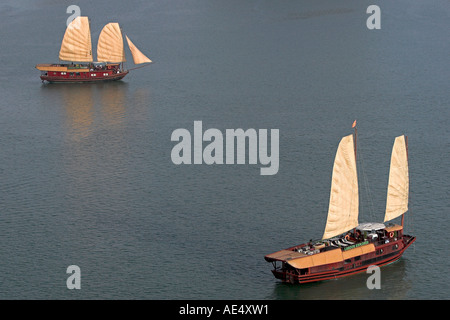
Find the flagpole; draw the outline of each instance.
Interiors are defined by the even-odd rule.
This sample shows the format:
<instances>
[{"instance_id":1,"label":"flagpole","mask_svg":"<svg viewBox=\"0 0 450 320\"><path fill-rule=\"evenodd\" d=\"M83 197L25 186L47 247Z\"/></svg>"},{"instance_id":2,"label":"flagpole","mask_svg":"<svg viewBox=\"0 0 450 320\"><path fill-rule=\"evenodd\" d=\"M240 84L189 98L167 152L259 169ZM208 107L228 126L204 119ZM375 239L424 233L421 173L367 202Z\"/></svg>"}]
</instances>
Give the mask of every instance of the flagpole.
<instances>
[{"instance_id":1,"label":"flagpole","mask_svg":"<svg viewBox=\"0 0 450 320\"><path fill-rule=\"evenodd\" d=\"M356 121L355 119L352 125L352 128L354 128L354 146L355 158L355 162L357 158L357 132Z\"/></svg>"},{"instance_id":2,"label":"flagpole","mask_svg":"<svg viewBox=\"0 0 450 320\"><path fill-rule=\"evenodd\" d=\"M355 119L352 125L352 128L354 128L354 146L355 160L355 164L356 166L357 156L357 132L356 121ZM353 232L355 239L357 238L356 233L356 226L353 230Z\"/></svg>"}]
</instances>

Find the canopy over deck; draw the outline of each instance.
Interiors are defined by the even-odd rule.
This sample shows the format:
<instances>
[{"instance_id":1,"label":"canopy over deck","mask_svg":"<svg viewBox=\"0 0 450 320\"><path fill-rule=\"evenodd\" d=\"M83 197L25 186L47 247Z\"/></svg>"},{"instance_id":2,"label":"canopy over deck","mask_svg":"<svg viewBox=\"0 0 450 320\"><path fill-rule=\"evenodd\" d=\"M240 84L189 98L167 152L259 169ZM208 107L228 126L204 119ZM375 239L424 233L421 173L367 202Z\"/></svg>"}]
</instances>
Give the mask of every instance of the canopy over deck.
<instances>
[{"instance_id":1,"label":"canopy over deck","mask_svg":"<svg viewBox=\"0 0 450 320\"><path fill-rule=\"evenodd\" d=\"M361 231L365 231L380 230L385 229L386 227L383 223L369 222L367 223L362 223L357 226L356 229Z\"/></svg>"}]
</instances>

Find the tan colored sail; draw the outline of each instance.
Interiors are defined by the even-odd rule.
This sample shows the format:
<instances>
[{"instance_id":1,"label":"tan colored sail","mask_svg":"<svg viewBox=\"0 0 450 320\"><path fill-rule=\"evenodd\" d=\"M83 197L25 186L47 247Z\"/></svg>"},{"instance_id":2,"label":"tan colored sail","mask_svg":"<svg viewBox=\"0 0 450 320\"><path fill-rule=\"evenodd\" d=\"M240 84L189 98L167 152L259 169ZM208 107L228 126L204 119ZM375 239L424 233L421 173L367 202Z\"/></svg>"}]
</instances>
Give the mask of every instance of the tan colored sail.
<instances>
[{"instance_id":1,"label":"tan colored sail","mask_svg":"<svg viewBox=\"0 0 450 320\"><path fill-rule=\"evenodd\" d=\"M358 224L359 205L358 184L356 162L353 135L348 135L342 139L338 147L333 168L332 180L329 205L328 216L323 239L327 239L341 234L357 226Z\"/></svg>"},{"instance_id":2,"label":"tan colored sail","mask_svg":"<svg viewBox=\"0 0 450 320\"><path fill-rule=\"evenodd\" d=\"M118 63L126 61L124 53L122 32L118 23L109 23L105 25L100 34L97 47L97 60L100 62L111 62Z\"/></svg>"},{"instance_id":3,"label":"tan colored sail","mask_svg":"<svg viewBox=\"0 0 450 320\"><path fill-rule=\"evenodd\" d=\"M152 62L149 58L144 55L131 41L128 37L127 35L126 38L131 52L132 54L133 60L135 64L150 63Z\"/></svg>"},{"instance_id":4,"label":"tan colored sail","mask_svg":"<svg viewBox=\"0 0 450 320\"><path fill-rule=\"evenodd\" d=\"M393 219L405 213L408 209L409 185L408 160L407 155L407 149L405 137L403 134L402 136L396 137L392 151L390 169L388 187L386 209L385 218L385 222Z\"/></svg>"},{"instance_id":5,"label":"tan colored sail","mask_svg":"<svg viewBox=\"0 0 450 320\"><path fill-rule=\"evenodd\" d=\"M67 28L62 42L60 51L59 56L60 60L68 61L85 62L92 62L93 60L92 54L91 35L90 30L89 21L87 17L77 17L71 22Z\"/></svg>"}]
</instances>

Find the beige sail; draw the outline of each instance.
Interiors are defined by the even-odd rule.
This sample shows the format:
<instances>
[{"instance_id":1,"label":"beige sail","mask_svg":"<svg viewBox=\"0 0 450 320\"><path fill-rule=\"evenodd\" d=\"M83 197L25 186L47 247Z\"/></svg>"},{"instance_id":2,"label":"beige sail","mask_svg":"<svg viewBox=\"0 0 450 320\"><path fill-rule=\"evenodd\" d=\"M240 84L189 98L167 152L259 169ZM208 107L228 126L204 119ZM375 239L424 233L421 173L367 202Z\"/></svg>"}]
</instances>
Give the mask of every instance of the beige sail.
<instances>
[{"instance_id":1,"label":"beige sail","mask_svg":"<svg viewBox=\"0 0 450 320\"><path fill-rule=\"evenodd\" d=\"M359 205L358 184L356 162L353 135L349 135L341 139L336 155L333 168L329 207L327 221L324 234L322 239L327 239L341 234L357 226L358 224Z\"/></svg>"},{"instance_id":2,"label":"beige sail","mask_svg":"<svg viewBox=\"0 0 450 320\"><path fill-rule=\"evenodd\" d=\"M118 23L109 23L105 25L100 34L97 47L97 60L100 62L109 62L118 63L126 61L124 53L123 40L122 33L120 27Z\"/></svg>"},{"instance_id":3,"label":"beige sail","mask_svg":"<svg viewBox=\"0 0 450 320\"><path fill-rule=\"evenodd\" d=\"M405 213L408 209L409 183L408 162L406 141L404 135L396 137L392 151L390 169L388 187L386 209L385 218L385 222L393 219Z\"/></svg>"},{"instance_id":4,"label":"beige sail","mask_svg":"<svg viewBox=\"0 0 450 320\"><path fill-rule=\"evenodd\" d=\"M62 42L60 51L59 56L60 60L68 61L85 62L92 62L93 60L92 54L91 35L90 30L89 21L87 17L77 17L71 22L67 28Z\"/></svg>"},{"instance_id":5,"label":"beige sail","mask_svg":"<svg viewBox=\"0 0 450 320\"><path fill-rule=\"evenodd\" d=\"M150 63L152 62L149 58L144 55L131 41L126 35L126 38L131 52L132 54L133 60L135 64Z\"/></svg>"}]
</instances>

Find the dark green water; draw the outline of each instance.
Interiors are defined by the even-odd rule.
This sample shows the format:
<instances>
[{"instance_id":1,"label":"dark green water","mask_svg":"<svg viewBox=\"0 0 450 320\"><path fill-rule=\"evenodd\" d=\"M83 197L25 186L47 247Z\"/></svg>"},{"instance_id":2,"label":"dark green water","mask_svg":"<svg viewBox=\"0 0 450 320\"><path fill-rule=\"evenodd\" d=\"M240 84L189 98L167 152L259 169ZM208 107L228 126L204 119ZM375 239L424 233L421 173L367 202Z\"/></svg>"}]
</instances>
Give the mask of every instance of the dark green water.
<instances>
[{"instance_id":1,"label":"dark green water","mask_svg":"<svg viewBox=\"0 0 450 320\"><path fill-rule=\"evenodd\" d=\"M78 1L82 14L90 17L94 49L103 24L117 21L137 46L156 63L131 72L121 83L42 85L35 64L56 62L71 2L37 1L5 1L0 6L1 69L0 76L0 299L449 299L449 201L450 7L449 1L255 1L195 1ZM410 209L406 217L406 232L418 238L399 261L382 269L380 291L366 288L367 274L304 286L284 285L273 278L263 255L322 236L325 225L333 161L339 139L352 132L351 123L358 120L358 153L364 170L360 171L361 206L360 222L383 220L391 148L396 135L409 135L410 183ZM260 176L260 165L173 165L171 133L179 127L192 131L195 120L202 120L204 129L280 129L279 172L273 176ZM381 9L381 30L368 30L366 7L376 3ZM81 268L81 290L68 290L66 268L75 264ZM127 67L133 67L129 51Z\"/></svg>"}]
</instances>

